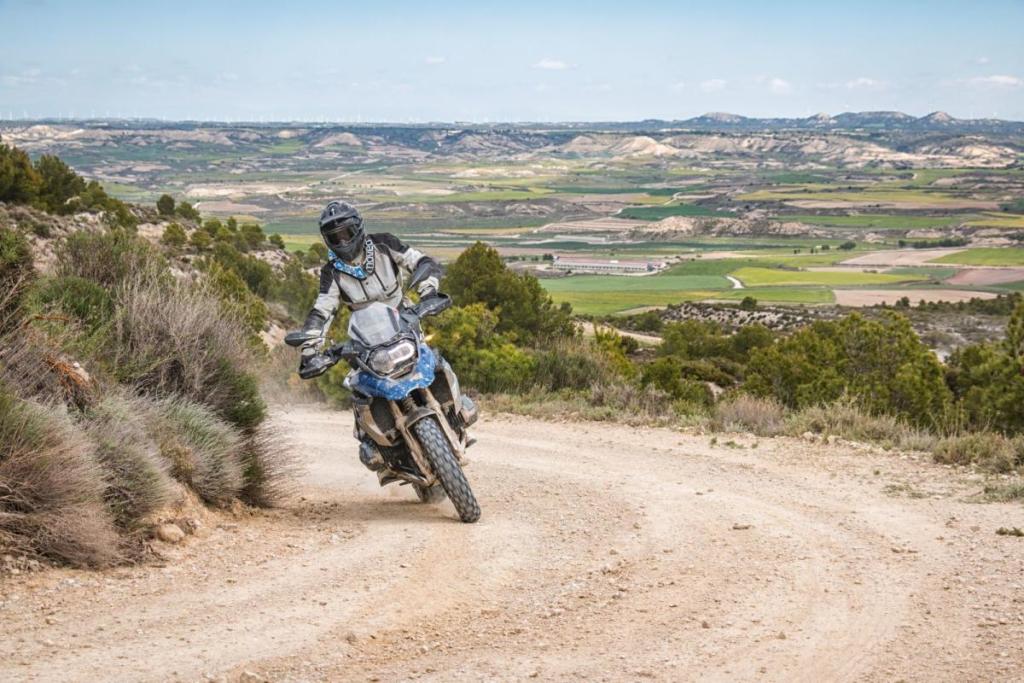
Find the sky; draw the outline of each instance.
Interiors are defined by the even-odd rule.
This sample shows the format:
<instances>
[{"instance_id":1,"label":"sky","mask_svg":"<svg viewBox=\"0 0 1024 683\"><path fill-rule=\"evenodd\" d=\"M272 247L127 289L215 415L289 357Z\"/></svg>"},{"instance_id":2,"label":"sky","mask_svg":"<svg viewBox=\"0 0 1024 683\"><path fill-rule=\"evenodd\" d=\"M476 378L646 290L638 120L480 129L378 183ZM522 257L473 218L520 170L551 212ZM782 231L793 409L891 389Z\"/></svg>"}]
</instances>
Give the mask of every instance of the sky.
<instances>
[{"instance_id":1,"label":"sky","mask_svg":"<svg viewBox=\"0 0 1024 683\"><path fill-rule=\"evenodd\" d=\"M342 2L124 1L0 0L0 118L152 117L165 119L378 122L476 121L595 121L687 118L714 110L753 116L807 116L820 112L898 110L919 116L939 109L958 117L995 117L1024 121L1024 0L785 2L536 1L498 2Z\"/></svg>"}]
</instances>

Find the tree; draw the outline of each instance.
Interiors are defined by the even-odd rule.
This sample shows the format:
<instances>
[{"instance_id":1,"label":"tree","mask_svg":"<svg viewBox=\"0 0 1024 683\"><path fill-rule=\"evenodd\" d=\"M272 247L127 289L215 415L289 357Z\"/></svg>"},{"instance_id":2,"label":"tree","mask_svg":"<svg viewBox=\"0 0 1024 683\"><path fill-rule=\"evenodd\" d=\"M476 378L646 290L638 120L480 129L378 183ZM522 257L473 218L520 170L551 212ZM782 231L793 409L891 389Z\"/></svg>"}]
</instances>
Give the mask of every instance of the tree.
<instances>
[{"instance_id":1,"label":"tree","mask_svg":"<svg viewBox=\"0 0 1024 683\"><path fill-rule=\"evenodd\" d=\"M179 249L187 243L188 237L184 229L177 223L171 223L165 228L161 239L161 243L174 249Z\"/></svg>"},{"instance_id":2,"label":"tree","mask_svg":"<svg viewBox=\"0 0 1024 683\"><path fill-rule=\"evenodd\" d=\"M173 216L175 212L175 201L173 197L168 194L164 194L159 197L156 203L158 211L161 216Z\"/></svg>"},{"instance_id":3,"label":"tree","mask_svg":"<svg viewBox=\"0 0 1024 683\"><path fill-rule=\"evenodd\" d=\"M177 204L175 211L177 215L184 219L198 222L200 219L200 214L188 201L182 201Z\"/></svg>"},{"instance_id":4,"label":"tree","mask_svg":"<svg viewBox=\"0 0 1024 683\"><path fill-rule=\"evenodd\" d=\"M757 309L757 301L755 297L749 296L745 296L742 300L739 306L740 309L750 311Z\"/></svg>"},{"instance_id":5,"label":"tree","mask_svg":"<svg viewBox=\"0 0 1024 683\"><path fill-rule=\"evenodd\" d=\"M212 244L213 240L209 233L204 230L198 229L191 234L190 241L193 247L200 251L208 250Z\"/></svg>"},{"instance_id":6,"label":"tree","mask_svg":"<svg viewBox=\"0 0 1024 683\"><path fill-rule=\"evenodd\" d=\"M49 212L66 214L72 212L74 207L68 205L68 200L79 195L85 191L86 187L85 181L59 158L53 155L44 155L36 162L36 169L41 179L40 189L37 201L41 208Z\"/></svg>"},{"instance_id":7,"label":"tree","mask_svg":"<svg viewBox=\"0 0 1024 683\"><path fill-rule=\"evenodd\" d=\"M508 269L497 251L479 241L465 251L448 267L441 289L451 295L455 304L461 306L481 302L498 315L497 331L509 334L514 341L530 344L547 339L575 336L576 332L571 316L571 308L566 304L557 307L534 276L527 274L518 274Z\"/></svg>"},{"instance_id":8,"label":"tree","mask_svg":"<svg viewBox=\"0 0 1024 683\"><path fill-rule=\"evenodd\" d=\"M248 249L253 250L258 249L265 241L265 236L260 226L252 223L247 223L240 226L240 237Z\"/></svg>"},{"instance_id":9,"label":"tree","mask_svg":"<svg viewBox=\"0 0 1024 683\"><path fill-rule=\"evenodd\" d=\"M275 248L279 250L285 250L286 246L283 239L281 235L277 233L273 233L275 234L270 235L268 239L269 243Z\"/></svg>"},{"instance_id":10,"label":"tree","mask_svg":"<svg viewBox=\"0 0 1024 683\"><path fill-rule=\"evenodd\" d=\"M12 146L0 145L0 201L23 204L34 203L37 198L42 180L39 174L33 166L29 157L24 151Z\"/></svg>"},{"instance_id":11,"label":"tree","mask_svg":"<svg viewBox=\"0 0 1024 683\"><path fill-rule=\"evenodd\" d=\"M856 243L852 241L846 241L839 245L838 249L847 251L852 250L856 247Z\"/></svg>"},{"instance_id":12,"label":"tree","mask_svg":"<svg viewBox=\"0 0 1024 683\"><path fill-rule=\"evenodd\" d=\"M833 403L845 396L852 397L867 413L897 416L921 427L941 428L952 407L952 394L946 385L941 364L933 352L920 341L907 319L898 313L888 312L880 320L867 320L857 313L837 321L818 321L769 346L756 349L750 354L745 389L757 395L772 396L788 407L797 409Z\"/></svg>"}]
</instances>

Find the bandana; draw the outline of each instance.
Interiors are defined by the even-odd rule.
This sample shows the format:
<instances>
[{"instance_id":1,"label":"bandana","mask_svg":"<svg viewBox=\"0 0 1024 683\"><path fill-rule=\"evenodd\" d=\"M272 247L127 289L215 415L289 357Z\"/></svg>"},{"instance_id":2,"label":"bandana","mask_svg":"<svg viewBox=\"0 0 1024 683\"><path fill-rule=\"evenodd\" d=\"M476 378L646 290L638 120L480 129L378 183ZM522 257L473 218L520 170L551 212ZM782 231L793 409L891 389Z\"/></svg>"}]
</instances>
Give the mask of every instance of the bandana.
<instances>
[{"instance_id":1,"label":"bandana","mask_svg":"<svg viewBox=\"0 0 1024 683\"><path fill-rule=\"evenodd\" d=\"M373 274L375 266L375 248L373 243L369 238L364 243L365 258L363 264L355 266L348 264L341 259L332 251L328 249L328 255L334 268L340 271L358 279L363 280Z\"/></svg>"}]
</instances>

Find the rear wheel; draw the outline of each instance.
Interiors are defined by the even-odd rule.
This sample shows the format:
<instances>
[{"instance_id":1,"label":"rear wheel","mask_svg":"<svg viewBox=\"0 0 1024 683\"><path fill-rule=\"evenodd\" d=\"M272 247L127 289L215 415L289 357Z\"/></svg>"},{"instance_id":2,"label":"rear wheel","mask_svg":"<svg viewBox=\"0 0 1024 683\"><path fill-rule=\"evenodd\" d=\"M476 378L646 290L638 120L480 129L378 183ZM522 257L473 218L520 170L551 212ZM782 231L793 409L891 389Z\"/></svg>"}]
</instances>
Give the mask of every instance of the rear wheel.
<instances>
[{"instance_id":1,"label":"rear wheel","mask_svg":"<svg viewBox=\"0 0 1024 683\"><path fill-rule=\"evenodd\" d=\"M426 417L413 425L413 429L433 470L445 492L451 500L462 522L469 523L477 522L481 514L479 505L454 454L435 417Z\"/></svg>"}]
</instances>

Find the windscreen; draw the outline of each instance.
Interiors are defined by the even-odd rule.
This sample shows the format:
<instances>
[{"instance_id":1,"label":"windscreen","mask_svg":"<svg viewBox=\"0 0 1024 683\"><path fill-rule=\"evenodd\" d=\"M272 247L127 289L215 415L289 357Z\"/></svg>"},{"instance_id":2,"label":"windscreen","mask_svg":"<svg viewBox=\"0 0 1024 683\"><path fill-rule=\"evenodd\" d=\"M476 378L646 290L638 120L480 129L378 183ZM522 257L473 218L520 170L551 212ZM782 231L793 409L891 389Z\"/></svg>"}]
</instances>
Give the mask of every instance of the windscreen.
<instances>
[{"instance_id":1,"label":"windscreen","mask_svg":"<svg viewBox=\"0 0 1024 683\"><path fill-rule=\"evenodd\" d=\"M352 312L348 328L348 335L368 346L375 346L383 344L394 338L400 331L399 318L397 310L383 303L376 302L366 307L358 309Z\"/></svg>"}]
</instances>

